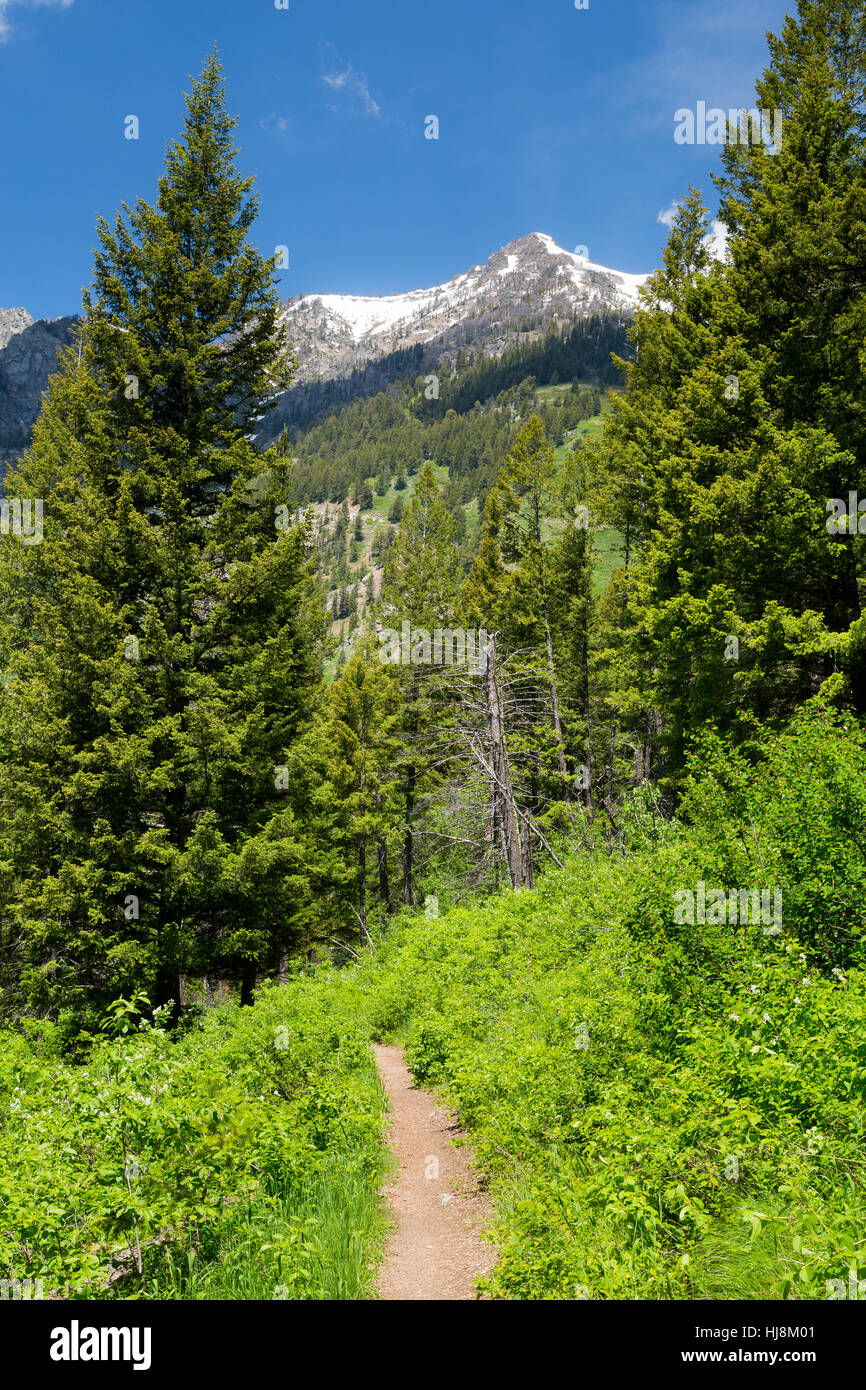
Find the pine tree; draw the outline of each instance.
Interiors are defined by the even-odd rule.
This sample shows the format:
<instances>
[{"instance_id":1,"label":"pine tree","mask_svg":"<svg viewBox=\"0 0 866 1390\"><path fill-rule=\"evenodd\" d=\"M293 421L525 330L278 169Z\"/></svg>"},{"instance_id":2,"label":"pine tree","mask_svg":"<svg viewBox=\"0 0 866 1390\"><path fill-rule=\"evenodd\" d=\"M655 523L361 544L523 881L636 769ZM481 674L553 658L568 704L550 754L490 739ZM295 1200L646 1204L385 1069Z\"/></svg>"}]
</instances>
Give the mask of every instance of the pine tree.
<instances>
[{"instance_id":1,"label":"pine tree","mask_svg":"<svg viewBox=\"0 0 866 1390\"><path fill-rule=\"evenodd\" d=\"M784 111L781 148L773 154L758 143L725 147L721 213L730 231L728 263L707 267L700 243L708 225L703 209L691 198L676 219L663 277L655 277L636 323L638 355L602 450L624 481L620 497L635 499L637 565L620 588L622 642L631 672L620 670L634 728L641 704L661 711L671 771L680 766L690 731L709 721L736 734L750 727L743 714L781 721L816 690L865 705L866 671L858 584L862 562L859 538L827 536L827 499L846 498L862 477L864 454L862 378L866 296L860 272L866 251L866 164L861 104L865 49L862 16L845 0L810 0L771 42L772 63L758 85L759 105Z\"/></svg>"},{"instance_id":2,"label":"pine tree","mask_svg":"<svg viewBox=\"0 0 866 1390\"><path fill-rule=\"evenodd\" d=\"M555 743L555 757L560 780L559 795L567 798L569 783L560 713L559 685L554 662L550 598L550 558L542 532L544 524L556 511L554 488L555 468L554 454L538 415L533 414L519 433L500 471L498 486L503 505L502 546L504 560L515 567L510 620L512 629L520 632L520 645L543 647L543 661L550 702L550 714Z\"/></svg>"},{"instance_id":3,"label":"pine tree","mask_svg":"<svg viewBox=\"0 0 866 1390\"><path fill-rule=\"evenodd\" d=\"M443 501L431 464L426 463L419 475L416 488L386 558L382 597L399 627L405 621L429 634L436 630L454 627L459 577L458 554L454 539L455 524ZM401 668L403 692L403 739L402 775L404 806L403 873L403 901L414 902L415 848L414 825L419 799L430 792L443 775L443 766L433 771L437 748L431 745L431 731L437 726L441 738L447 722L447 694L439 685L430 666L421 664L414 649L410 666Z\"/></svg>"},{"instance_id":4,"label":"pine tree","mask_svg":"<svg viewBox=\"0 0 866 1390\"><path fill-rule=\"evenodd\" d=\"M594 727L592 708L593 695L591 670L596 621L596 607L593 590L593 550L586 506L582 499L587 494L581 457L578 451L560 486L560 504L566 523L552 547L550 561L550 603L554 662L562 694L563 741L577 769L576 788L591 814L593 807L592 780L595 760L593 751Z\"/></svg>"},{"instance_id":5,"label":"pine tree","mask_svg":"<svg viewBox=\"0 0 866 1390\"><path fill-rule=\"evenodd\" d=\"M400 683L393 668L382 664L376 643L360 640L330 689L315 720L296 745L290 757L291 800L297 820L304 825L305 859L322 917L344 934L351 920L357 923L361 947L370 943L370 883L375 879L382 911L390 911L389 850L399 834L400 816L396 768L399 756L398 733L401 717Z\"/></svg>"},{"instance_id":6,"label":"pine tree","mask_svg":"<svg viewBox=\"0 0 866 1390\"><path fill-rule=\"evenodd\" d=\"M49 393L30 453L6 483L10 494L45 499L44 543L26 547L10 536L0 547L3 664L7 677L0 706L6 797L0 827L3 860L2 915L10 993L28 1008L79 1011L143 986L155 1002L180 1003L180 973L215 969L240 978L248 1000L256 974L304 936L310 916L295 825L285 803L280 766L309 713L318 678L320 615L313 597L306 528L288 528L289 470L285 457L259 454L247 438L259 395L286 370L285 348L275 327L277 297L270 268L245 241L256 207L234 172L218 62L212 57L190 97L184 142L171 148L156 207L143 204L110 234L103 223L79 357L70 350Z\"/></svg>"}]
</instances>

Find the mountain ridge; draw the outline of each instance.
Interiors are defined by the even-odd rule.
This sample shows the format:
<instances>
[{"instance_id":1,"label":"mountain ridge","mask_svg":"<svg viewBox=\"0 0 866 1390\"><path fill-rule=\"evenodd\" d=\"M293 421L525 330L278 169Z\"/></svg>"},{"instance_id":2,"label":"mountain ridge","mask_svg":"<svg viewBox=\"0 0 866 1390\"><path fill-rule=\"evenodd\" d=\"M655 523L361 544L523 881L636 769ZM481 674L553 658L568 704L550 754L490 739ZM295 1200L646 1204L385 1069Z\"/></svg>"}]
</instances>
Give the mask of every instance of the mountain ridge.
<instances>
[{"instance_id":1,"label":"mountain ridge","mask_svg":"<svg viewBox=\"0 0 866 1390\"><path fill-rule=\"evenodd\" d=\"M307 293L286 299L280 306L280 322L288 329L300 364L292 385L262 428L260 439L264 444L301 414L322 415L351 399L370 394L399 377L434 368L443 361L453 364L460 352L489 357L500 356L522 331L541 331L553 324L604 312L630 317L647 276L613 270L564 249L545 233L533 232L494 251L484 265L475 265L440 285L387 296ZM0 458L14 459L27 447L50 375L56 370L58 352L73 341L79 315L34 320L25 307L0 309Z\"/></svg>"},{"instance_id":2,"label":"mountain ridge","mask_svg":"<svg viewBox=\"0 0 866 1390\"><path fill-rule=\"evenodd\" d=\"M461 340L494 334L530 312L542 322L606 311L632 313L638 302L638 290L649 276L616 271L562 248L545 233L533 232L496 250L484 265L476 265L438 286L385 296L358 296L343 294L303 294L283 301L280 321L290 329L300 360L295 386L348 374L368 362L406 349L437 344L444 350L464 345Z\"/></svg>"}]
</instances>

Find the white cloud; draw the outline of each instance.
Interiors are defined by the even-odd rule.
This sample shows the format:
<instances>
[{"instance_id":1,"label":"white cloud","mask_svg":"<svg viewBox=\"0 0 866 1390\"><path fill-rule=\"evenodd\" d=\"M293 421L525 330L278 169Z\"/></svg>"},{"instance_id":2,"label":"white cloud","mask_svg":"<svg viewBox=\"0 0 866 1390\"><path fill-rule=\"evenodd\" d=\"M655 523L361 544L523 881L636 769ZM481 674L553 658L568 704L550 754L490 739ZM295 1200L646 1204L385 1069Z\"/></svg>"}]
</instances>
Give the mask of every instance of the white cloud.
<instances>
[{"instance_id":1,"label":"white cloud","mask_svg":"<svg viewBox=\"0 0 866 1390\"><path fill-rule=\"evenodd\" d=\"M364 73L355 70L351 63L346 63L341 69L323 75L322 80L332 91L342 94L344 100L342 106L331 105L329 109L335 112L342 110L366 116L380 116L381 108L371 96L368 78Z\"/></svg>"},{"instance_id":2,"label":"white cloud","mask_svg":"<svg viewBox=\"0 0 866 1390\"><path fill-rule=\"evenodd\" d=\"M275 112L271 112L267 117L259 120L259 124L262 129L269 133L278 132L285 132L289 126L289 122L287 118Z\"/></svg>"},{"instance_id":3,"label":"white cloud","mask_svg":"<svg viewBox=\"0 0 866 1390\"><path fill-rule=\"evenodd\" d=\"M713 219L710 235L706 239L706 243L711 256L717 260L725 260L727 255L728 231L726 224L717 219Z\"/></svg>"},{"instance_id":4,"label":"white cloud","mask_svg":"<svg viewBox=\"0 0 866 1390\"><path fill-rule=\"evenodd\" d=\"M47 6L59 7L64 9L68 8L73 4L73 0L0 0L0 42L5 41L11 35L12 27L8 13L14 6L42 7Z\"/></svg>"},{"instance_id":5,"label":"white cloud","mask_svg":"<svg viewBox=\"0 0 866 1390\"><path fill-rule=\"evenodd\" d=\"M705 239L705 244L712 258L718 260L724 260L726 256L728 239L728 229L725 223L718 219L713 219L710 230ZM674 222L681 203L677 200L673 200L667 208L659 212L656 219L658 223L670 229Z\"/></svg>"}]
</instances>

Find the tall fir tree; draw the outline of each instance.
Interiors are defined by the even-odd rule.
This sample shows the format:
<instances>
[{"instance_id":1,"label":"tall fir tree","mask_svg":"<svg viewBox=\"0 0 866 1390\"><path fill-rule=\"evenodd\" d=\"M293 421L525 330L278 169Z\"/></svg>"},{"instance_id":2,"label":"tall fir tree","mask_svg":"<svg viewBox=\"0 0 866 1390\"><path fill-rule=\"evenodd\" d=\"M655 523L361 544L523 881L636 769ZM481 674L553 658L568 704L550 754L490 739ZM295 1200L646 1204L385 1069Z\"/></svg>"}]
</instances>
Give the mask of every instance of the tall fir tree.
<instances>
[{"instance_id":1,"label":"tall fir tree","mask_svg":"<svg viewBox=\"0 0 866 1390\"><path fill-rule=\"evenodd\" d=\"M817 689L864 705L863 624L860 613L860 538L827 535L827 501L859 486L863 467L863 331L866 297L860 273L866 251L866 167L862 113L864 30L856 8L844 0L806 0L771 43L771 65L758 84L759 103L784 115L780 144L775 154L760 143L731 142L724 150L721 213L730 233L727 262L710 266L701 247L709 228L704 208L691 196L676 218L662 275L653 278L636 321L638 356L602 448L623 480L619 496L637 498L639 563L621 587L625 690L641 689L629 716L640 723L648 706L662 713L670 771L681 766L690 731L710 721L736 735L749 727L748 715L780 721Z\"/></svg>"},{"instance_id":2,"label":"tall fir tree","mask_svg":"<svg viewBox=\"0 0 866 1390\"><path fill-rule=\"evenodd\" d=\"M414 902L417 862L415 823L421 805L443 778L447 759L448 693L431 664L430 634L437 628L454 628L459 580L459 564L454 521L445 505L431 464L427 461L419 474L416 487L386 559L382 599L390 613L389 623L408 623L412 632L408 665L400 665L403 691L403 754L401 760L404 815L402 858L403 875L402 896L405 903Z\"/></svg>"},{"instance_id":3,"label":"tall fir tree","mask_svg":"<svg viewBox=\"0 0 866 1390\"><path fill-rule=\"evenodd\" d=\"M287 372L287 351L277 327L272 267L245 240L256 212L247 181L236 176L218 61L214 55L190 94L184 140L172 146L155 208L142 203L110 233L103 222L79 353L70 350L49 392L30 452L6 482L7 495L44 499L43 543L26 547L10 536L0 548L3 773L8 792L1 815L3 965L11 997L30 1010L85 1010L141 987L157 1002L179 1007L182 973L216 971L238 978L248 1001L256 975L302 938L310 915L296 831L281 783L286 754L308 715L319 672L317 643L321 622L311 588L307 532L288 523L289 464L275 452L263 457L248 438L260 401Z\"/></svg>"}]
</instances>

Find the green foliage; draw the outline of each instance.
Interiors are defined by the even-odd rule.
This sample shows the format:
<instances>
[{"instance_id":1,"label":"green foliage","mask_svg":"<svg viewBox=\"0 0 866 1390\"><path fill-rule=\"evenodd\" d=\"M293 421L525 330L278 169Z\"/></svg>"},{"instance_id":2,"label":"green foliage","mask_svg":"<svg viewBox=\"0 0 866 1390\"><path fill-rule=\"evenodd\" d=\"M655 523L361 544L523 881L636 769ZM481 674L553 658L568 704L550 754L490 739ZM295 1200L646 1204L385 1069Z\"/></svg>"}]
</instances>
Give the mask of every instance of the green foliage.
<instances>
[{"instance_id":1,"label":"green foliage","mask_svg":"<svg viewBox=\"0 0 866 1390\"><path fill-rule=\"evenodd\" d=\"M742 737L743 710L778 727L827 680L835 698L864 710L862 538L827 535L827 502L861 486L866 455L866 416L863 390L866 295L860 270L866 254L866 143L861 111L866 42L862 16L849 0L808 0L770 41L771 62L757 84L757 106L782 113L785 127L777 153L760 143L729 143L722 150L721 217L730 234L727 260L711 264L705 242L710 217L695 189L680 206L660 269L648 282L631 334L637 352L598 449L598 496L602 514L625 535L626 557L638 560L623 595L620 642L626 658L620 684L634 687L639 697L622 709L633 731L653 707L664 716L663 744L670 777L680 773L690 732L708 722ZM727 648L730 636L740 643L736 656Z\"/></svg>"},{"instance_id":2,"label":"green foliage","mask_svg":"<svg viewBox=\"0 0 866 1390\"><path fill-rule=\"evenodd\" d=\"M140 989L180 1010L180 973L216 970L244 978L249 999L257 963L304 941L311 914L298 911L303 872L295 829L275 786L275 775L314 702L322 621L314 602L305 527L276 527L288 485L286 459L259 454L246 436L256 402L285 363L271 269L245 240L256 211L247 180L236 176L218 63L212 58L189 98L184 142L171 147L155 208L143 203L111 235L103 225L80 361L71 349L51 386L30 452L5 485L18 495L45 499L44 543L28 547L6 539L0 549L0 719L4 797L0 819L0 901L4 1010L44 1013L104 1004Z\"/></svg>"},{"instance_id":3,"label":"green foliage","mask_svg":"<svg viewBox=\"0 0 866 1390\"><path fill-rule=\"evenodd\" d=\"M644 798L625 819L628 854L610 855L600 847L545 876L536 892L509 893L431 921L405 922L361 972L370 1024L377 1035L402 1037L416 1078L441 1090L468 1126L498 1207L495 1235L502 1257L488 1284L495 1296L515 1299L828 1298L835 1280L866 1272L862 1250L866 979L862 947L852 939L852 906L862 899L863 852L849 850L856 803L837 807L822 782L863 759L862 737L817 708L769 747L751 783L739 755L692 768L688 824L663 822ZM702 880L736 886L781 884L783 930L675 925L675 893ZM849 948L846 966L834 963L837 940ZM809 822L816 826L817 846L809 845ZM814 894L816 878L834 888Z\"/></svg>"},{"instance_id":4,"label":"green foliage","mask_svg":"<svg viewBox=\"0 0 866 1390\"><path fill-rule=\"evenodd\" d=\"M380 1086L342 981L296 977L287 987L263 989L253 1011L226 1006L210 1012L176 1041L138 1013L145 1001L116 1002L106 1022L110 1036L95 1039L86 1060L75 1065L61 1059L59 1028L46 1021L27 1025L27 1038L5 1031L0 1053L0 1269L5 1277L43 1279L45 1289L77 1297L358 1299L371 1294L371 1260L383 1226L376 1195L382 1164Z\"/></svg>"}]
</instances>

